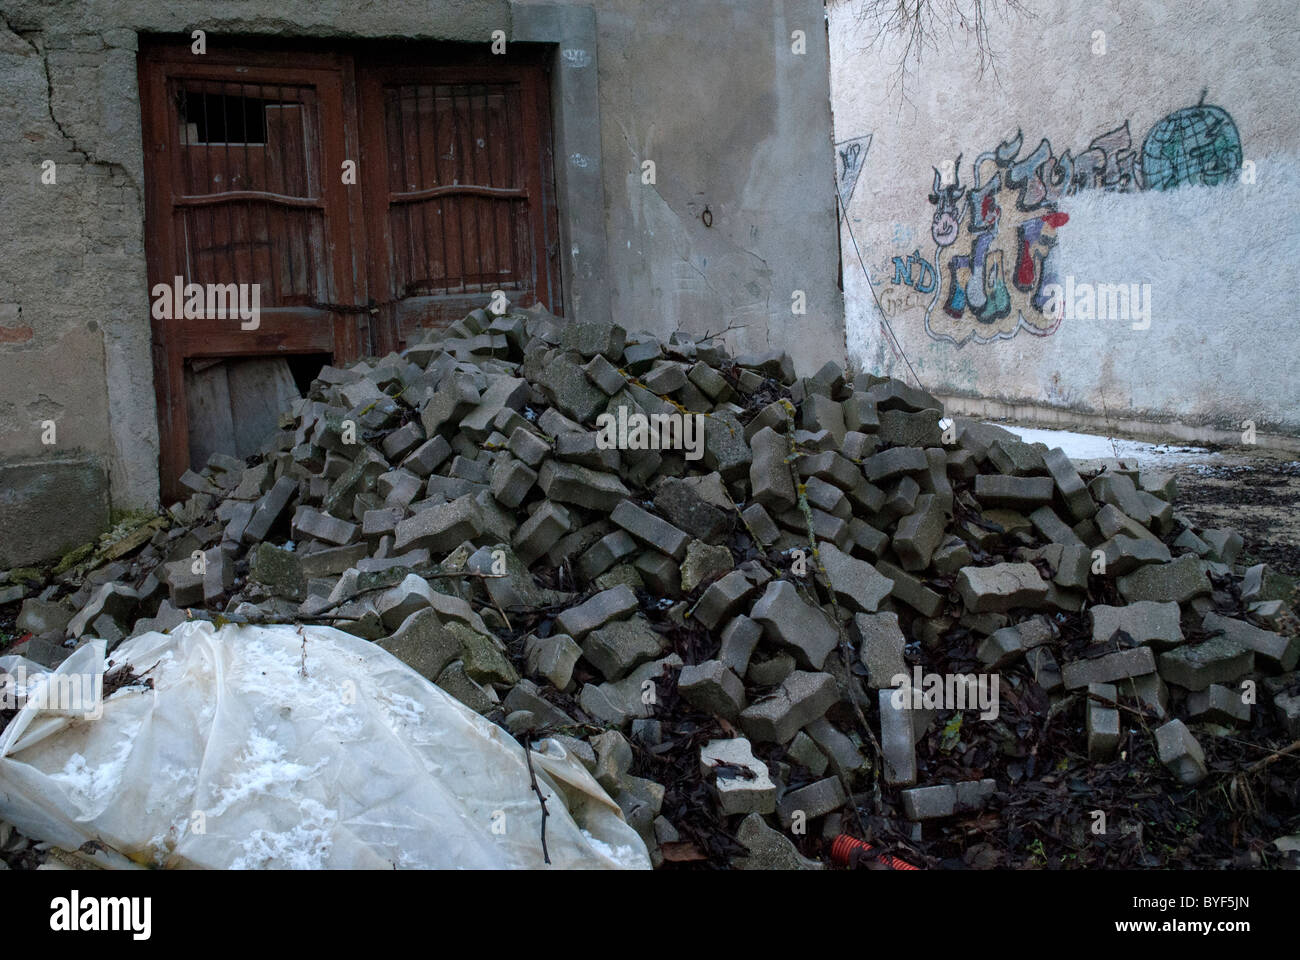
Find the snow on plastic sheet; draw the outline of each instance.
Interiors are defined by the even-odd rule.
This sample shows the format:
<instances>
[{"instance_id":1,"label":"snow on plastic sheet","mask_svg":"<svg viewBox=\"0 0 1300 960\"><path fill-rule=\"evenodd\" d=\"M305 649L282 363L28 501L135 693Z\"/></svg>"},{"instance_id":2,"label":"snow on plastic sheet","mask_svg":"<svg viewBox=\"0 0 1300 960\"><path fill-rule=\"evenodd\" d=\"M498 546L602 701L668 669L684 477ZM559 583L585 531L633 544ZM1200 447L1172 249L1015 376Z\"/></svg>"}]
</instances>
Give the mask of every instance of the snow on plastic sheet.
<instances>
[{"instance_id":1,"label":"snow on plastic sheet","mask_svg":"<svg viewBox=\"0 0 1300 960\"><path fill-rule=\"evenodd\" d=\"M225 625L196 621L126 641L112 658L152 677L155 688L125 688L107 700L98 720L32 715L0 739L0 816L26 834L73 851L87 840L97 840L113 851L100 861L175 867L234 868L543 868L539 809L521 744L371 642L326 627ZM553 869L649 868L645 845L582 764L550 739L533 747L538 781L547 797L547 844ZM77 650L76 669L103 669L103 643ZM23 661L29 672L45 669Z\"/></svg>"}]
</instances>

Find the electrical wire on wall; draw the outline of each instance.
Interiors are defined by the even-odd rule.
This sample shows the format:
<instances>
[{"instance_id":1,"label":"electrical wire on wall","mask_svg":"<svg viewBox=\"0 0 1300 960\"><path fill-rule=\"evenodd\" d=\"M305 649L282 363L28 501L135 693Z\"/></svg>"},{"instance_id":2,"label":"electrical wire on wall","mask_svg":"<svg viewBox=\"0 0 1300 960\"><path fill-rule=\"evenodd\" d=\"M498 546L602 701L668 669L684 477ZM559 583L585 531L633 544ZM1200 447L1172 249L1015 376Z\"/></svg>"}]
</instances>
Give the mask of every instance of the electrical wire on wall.
<instances>
[{"instance_id":1,"label":"electrical wire on wall","mask_svg":"<svg viewBox=\"0 0 1300 960\"><path fill-rule=\"evenodd\" d=\"M880 317L891 339L894 348L903 359L918 388L924 389L915 370L905 352L902 348L901 343L892 328L877 295L869 273L866 267L847 212L837 194L837 206L849 233L856 255L873 298L880 313Z\"/></svg>"}]
</instances>

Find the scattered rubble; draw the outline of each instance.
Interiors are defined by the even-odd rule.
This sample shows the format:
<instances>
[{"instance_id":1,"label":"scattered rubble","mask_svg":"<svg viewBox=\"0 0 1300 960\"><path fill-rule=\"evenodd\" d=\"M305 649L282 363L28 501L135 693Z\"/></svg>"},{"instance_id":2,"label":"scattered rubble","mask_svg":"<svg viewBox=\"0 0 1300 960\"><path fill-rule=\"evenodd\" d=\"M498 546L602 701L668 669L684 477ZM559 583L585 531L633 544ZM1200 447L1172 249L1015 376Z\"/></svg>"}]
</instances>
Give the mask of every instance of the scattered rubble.
<instances>
[{"instance_id":1,"label":"scattered rubble","mask_svg":"<svg viewBox=\"0 0 1300 960\"><path fill-rule=\"evenodd\" d=\"M1007 864L1026 863L1031 840L1082 861L1085 838L1073 827L1057 837L1042 810L1074 803L1073 823L1121 796L1191 798L1197 782L1241 775L1246 763L1220 743L1250 729L1263 757L1300 735L1296 582L1263 564L1241 566L1243 539L1232 530L1199 530L1177 512L1173 479L1111 461L1082 470L1064 455L980 422L946 419L936 399L909 384L826 366L802 378L784 354L729 357L718 338L669 337L559 320L538 309L495 316L478 309L426 343L345 369L325 367L256 458L217 457L182 481L194 493L168 512L70 560L48 583L3 580L0 603L22 600L13 652L52 666L92 637L117 642L199 617L222 623L325 623L376 643L461 701L529 743L552 736L585 764L663 866L822 868L836 834L853 833L910 863L936 866L1005 831ZM1164 863L1120 827L1093 857L1118 866ZM610 449L603 419L651 424L653 436ZM667 424L698 415L701 450L672 448ZM975 674L995 676L995 709L974 702ZM1204 858L1233 855L1210 843Z\"/></svg>"}]
</instances>

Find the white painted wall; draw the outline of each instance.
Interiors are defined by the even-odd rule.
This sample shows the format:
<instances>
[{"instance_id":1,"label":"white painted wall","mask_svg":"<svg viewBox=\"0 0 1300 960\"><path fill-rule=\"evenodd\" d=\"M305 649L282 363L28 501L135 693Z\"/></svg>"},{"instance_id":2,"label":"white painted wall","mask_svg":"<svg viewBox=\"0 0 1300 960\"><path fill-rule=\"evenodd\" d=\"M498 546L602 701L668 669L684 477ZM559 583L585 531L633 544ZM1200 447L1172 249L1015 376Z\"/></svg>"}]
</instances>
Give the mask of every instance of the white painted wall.
<instances>
[{"instance_id":1,"label":"white painted wall","mask_svg":"<svg viewBox=\"0 0 1300 960\"><path fill-rule=\"evenodd\" d=\"M1255 420L1260 432L1300 436L1300 300L1294 275L1300 267L1300 54L1300 8L1291 0L1212 0L1070 3L1029 0L1030 17L994 20L993 34L1000 84L987 72L980 78L973 42L959 31L926 54L902 101L897 85L902 38L879 36L862 17L865 0L832 0L829 10L837 173L846 141L871 136L841 227L848 353L864 369L909 377L904 353L923 386L945 397L1001 400L1027 419L1132 419L1237 430L1242 420ZM952 288L951 259L970 252L977 237L966 207L956 242L939 250L932 232L934 166L951 185L958 153L963 202L969 202L977 158L1022 131L1022 160L1046 137L1054 157L1085 154L1094 138L1127 124L1138 169L1147 132L1178 109L1197 106L1204 88L1206 104L1223 108L1237 128L1245 173L1216 186L1185 185L1172 190L1084 188L1029 211L1018 210L1019 191L1002 187L993 249L1003 248L1005 273L1014 272L1017 223L1052 213L1056 243L1049 262L1063 284L1150 284L1150 328L1133 329L1134 320L1055 318L1008 282L1009 315L981 324L968 307L957 320L943 312ZM893 259L914 253L911 286L897 280ZM986 157L980 167L985 184L1000 165ZM939 289L928 289L937 258Z\"/></svg>"}]
</instances>

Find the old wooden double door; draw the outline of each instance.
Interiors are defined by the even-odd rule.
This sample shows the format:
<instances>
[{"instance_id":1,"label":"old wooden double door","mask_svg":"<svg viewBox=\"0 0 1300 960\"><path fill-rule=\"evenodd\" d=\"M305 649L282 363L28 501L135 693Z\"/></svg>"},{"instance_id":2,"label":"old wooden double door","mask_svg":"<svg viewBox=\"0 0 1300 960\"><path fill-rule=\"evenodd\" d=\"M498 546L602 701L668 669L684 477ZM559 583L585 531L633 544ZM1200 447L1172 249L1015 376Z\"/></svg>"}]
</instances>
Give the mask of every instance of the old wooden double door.
<instances>
[{"instance_id":1,"label":"old wooden double door","mask_svg":"<svg viewBox=\"0 0 1300 960\"><path fill-rule=\"evenodd\" d=\"M189 317L181 309L151 310L164 498L183 494L176 481L188 466L185 364L195 358L327 354L337 363L401 348L422 328L446 326L502 289L512 303L561 309L547 74L541 58L512 51L510 58L445 45L360 46L325 52L315 47L227 47L210 37L201 55L187 43L142 43L140 65L149 285L216 285L222 293L256 291L259 316Z\"/></svg>"}]
</instances>

